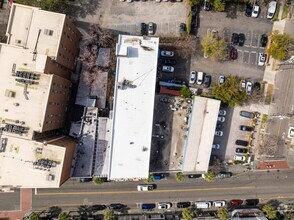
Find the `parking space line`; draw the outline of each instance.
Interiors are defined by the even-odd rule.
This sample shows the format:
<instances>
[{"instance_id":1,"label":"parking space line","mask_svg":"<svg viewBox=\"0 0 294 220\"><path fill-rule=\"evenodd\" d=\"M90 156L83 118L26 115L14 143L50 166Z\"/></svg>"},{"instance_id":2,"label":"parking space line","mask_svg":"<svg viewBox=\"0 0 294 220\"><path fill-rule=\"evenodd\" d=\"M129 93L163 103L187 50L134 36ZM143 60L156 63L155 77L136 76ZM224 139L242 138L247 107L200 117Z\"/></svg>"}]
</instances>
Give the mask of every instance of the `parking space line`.
<instances>
[{"instance_id":1,"label":"parking space line","mask_svg":"<svg viewBox=\"0 0 294 220\"><path fill-rule=\"evenodd\" d=\"M238 54L237 62L238 61L239 62L243 62L243 51L241 50L237 50ZM241 55L241 56L240 57L240 55ZM242 57L242 58L241 59L241 57Z\"/></svg>"}]
</instances>

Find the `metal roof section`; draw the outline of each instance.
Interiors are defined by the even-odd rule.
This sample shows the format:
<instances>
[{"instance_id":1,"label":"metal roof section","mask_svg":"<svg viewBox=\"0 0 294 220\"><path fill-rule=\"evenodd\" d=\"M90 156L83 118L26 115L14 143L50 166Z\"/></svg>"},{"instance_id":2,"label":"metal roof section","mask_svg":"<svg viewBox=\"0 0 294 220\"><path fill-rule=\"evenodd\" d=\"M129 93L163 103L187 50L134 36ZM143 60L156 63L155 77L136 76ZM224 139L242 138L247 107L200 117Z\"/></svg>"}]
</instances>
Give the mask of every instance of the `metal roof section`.
<instances>
[{"instance_id":1,"label":"metal roof section","mask_svg":"<svg viewBox=\"0 0 294 220\"><path fill-rule=\"evenodd\" d=\"M196 96L194 97L193 107L189 124L189 130L185 148L183 168L183 173L207 172L209 165L210 157L213 143L217 120L218 115L221 102L218 100Z\"/></svg>"},{"instance_id":2,"label":"metal roof section","mask_svg":"<svg viewBox=\"0 0 294 220\"><path fill-rule=\"evenodd\" d=\"M109 179L136 179L147 178L149 173L149 166L152 131L153 116L155 93L158 54L159 38L153 37L146 37L119 35L118 41L116 49L117 61L113 118L112 137L109 170Z\"/></svg>"}]
</instances>

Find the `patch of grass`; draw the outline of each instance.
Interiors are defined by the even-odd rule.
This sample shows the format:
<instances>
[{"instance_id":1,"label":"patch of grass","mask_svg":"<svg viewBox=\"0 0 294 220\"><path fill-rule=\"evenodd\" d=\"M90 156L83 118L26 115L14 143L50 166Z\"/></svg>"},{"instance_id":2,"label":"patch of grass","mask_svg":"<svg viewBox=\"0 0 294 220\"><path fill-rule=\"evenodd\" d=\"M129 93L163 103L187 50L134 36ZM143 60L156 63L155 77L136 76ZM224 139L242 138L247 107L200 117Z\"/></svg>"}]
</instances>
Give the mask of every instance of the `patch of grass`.
<instances>
[{"instance_id":1,"label":"patch of grass","mask_svg":"<svg viewBox=\"0 0 294 220\"><path fill-rule=\"evenodd\" d=\"M262 117L261 123L265 123L267 121L268 117L268 115L267 114L263 114Z\"/></svg>"},{"instance_id":2,"label":"patch of grass","mask_svg":"<svg viewBox=\"0 0 294 220\"><path fill-rule=\"evenodd\" d=\"M271 104L272 96L273 91L274 87L272 84L268 84L268 88L267 89L265 103L266 105L270 105Z\"/></svg>"},{"instance_id":3,"label":"patch of grass","mask_svg":"<svg viewBox=\"0 0 294 220\"><path fill-rule=\"evenodd\" d=\"M282 20L287 18L290 10L289 4L287 4L285 3L283 7L282 18Z\"/></svg>"},{"instance_id":4,"label":"patch of grass","mask_svg":"<svg viewBox=\"0 0 294 220\"><path fill-rule=\"evenodd\" d=\"M278 19L280 5L277 1L276 9L275 13L272 19L272 21L277 21Z\"/></svg>"}]
</instances>

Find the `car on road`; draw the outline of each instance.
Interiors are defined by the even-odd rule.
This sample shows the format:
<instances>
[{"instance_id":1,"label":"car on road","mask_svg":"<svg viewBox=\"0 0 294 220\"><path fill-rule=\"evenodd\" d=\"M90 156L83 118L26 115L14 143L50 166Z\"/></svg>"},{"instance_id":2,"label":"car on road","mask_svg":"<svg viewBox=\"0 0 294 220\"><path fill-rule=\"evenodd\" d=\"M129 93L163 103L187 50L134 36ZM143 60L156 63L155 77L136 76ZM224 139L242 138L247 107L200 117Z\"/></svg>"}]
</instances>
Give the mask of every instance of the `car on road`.
<instances>
[{"instance_id":1,"label":"car on road","mask_svg":"<svg viewBox=\"0 0 294 220\"><path fill-rule=\"evenodd\" d=\"M172 51L161 51L161 56L164 57L173 57L174 56L174 52Z\"/></svg>"},{"instance_id":2,"label":"car on road","mask_svg":"<svg viewBox=\"0 0 294 220\"><path fill-rule=\"evenodd\" d=\"M257 5L253 5L253 8L252 12L251 17L256 18L258 17L260 11L260 7Z\"/></svg>"},{"instance_id":3,"label":"car on road","mask_svg":"<svg viewBox=\"0 0 294 220\"><path fill-rule=\"evenodd\" d=\"M239 43L239 35L236 33L232 33L231 42L231 44L236 45Z\"/></svg>"},{"instance_id":4,"label":"car on road","mask_svg":"<svg viewBox=\"0 0 294 220\"><path fill-rule=\"evenodd\" d=\"M212 207L212 202L201 201L197 201L196 203L195 201L195 208L200 209L206 209Z\"/></svg>"},{"instance_id":5,"label":"car on road","mask_svg":"<svg viewBox=\"0 0 294 220\"><path fill-rule=\"evenodd\" d=\"M234 155L234 161L246 161L246 157L241 155Z\"/></svg>"},{"instance_id":6,"label":"car on road","mask_svg":"<svg viewBox=\"0 0 294 220\"><path fill-rule=\"evenodd\" d=\"M149 22L148 25L148 34L150 35L154 35L155 31L155 24L153 22Z\"/></svg>"},{"instance_id":7,"label":"car on road","mask_svg":"<svg viewBox=\"0 0 294 220\"><path fill-rule=\"evenodd\" d=\"M265 64L266 58L266 54L264 53L259 53L258 64L258 66L264 66Z\"/></svg>"},{"instance_id":8,"label":"car on road","mask_svg":"<svg viewBox=\"0 0 294 220\"><path fill-rule=\"evenodd\" d=\"M154 189L154 186L151 184L147 184L143 185L138 185L137 188L138 191L150 191Z\"/></svg>"},{"instance_id":9,"label":"car on road","mask_svg":"<svg viewBox=\"0 0 294 220\"><path fill-rule=\"evenodd\" d=\"M245 16L250 17L251 17L253 9L253 8L252 4L248 4L246 5Z\"/></svg>"},{"instance_id":10,"label":"car on road","mask_svg":"<svg viewBox=\"0 0 294 220\"><path fill-rule=\"evenodd\" d=\"M195 84L196 80L196 72L195 71L191 71L190 74L189 80L189 84Z\"/></svg>"},{"instance_id":11,"label":"car on road","mask_svg":"<svg viewBox=\"0 0 294 220\"><path fill-rule=\"evenodd\" d=\"M170 209L172 207L172 203L170 202L159 202L158 205L158 209Z\"/></svg>"},{"instance_id":12,"label":"car on road","mask_svg":"<svg viewBox=\"0 0 294 220\"><path fill-rule=\"evenodd\" d=\"M290 138L290 139L294 137L294 127L290 126L288 132L288 138Z\"/></svg>"},{"instance_id":13,"label":"car on road","mask_svg":"<svg viewBox=\"0 0 294 220\"><path fill-rule=\"evenodd\" d=\"M243 204L243 200L235 199L233 200L231 200L230 203L231 206L239 206Z\"/></svg>"},{"instance_id":14,"label":"car on road","mask_svg":"<svg viewBox=\"0 0 294 220\"><path fill-rule=\"evenodd\" d=\"M221 123L217 123L216 125L216 129L220 129L218 130L222 129L223 125Z\"/></svg>"},{"instance_id":15,"label":"car on road","mask_svg":"<svg viewBox=\"0 0 294 220\"><path fill-rule=\"evenodd\" d=\"M222 200L218 200L220 201L214 201L213 204L214 207L224 207L226 205L226 201Z\"/></svg>"},{"instance_id":16,"label":"car on road","mask_svg":"<svg viewBox=\"0 0 294 220\"><path fill-rule=\"evenodd\" d=\"M204 80L204 88L209 88L211 84L211 76L209 75L205 75Z\"/></svg>"},{"instance_id":17,"label":"car on road","mask_svg":"<svg viewBox=\"0 0 294 220\"><path fill-rule=\"evenodd\" d=\"M232 173L230 172L221 172L217 174L217 178L222 179L226 178L230 178L232 175Z\"/></svg>"},{"instance_id":18,"label":"car on road","mask_svg":"<svg viewBox=\"0 0 294 220\"><path fill-rule=\"evenodd\" d=\"M189 173L188 178L201 178L202 176L202 174L190 174Z\"/></svg>"},{"instance_id":19,"label":"car on road","mask_svg":"<svg viewBox=\"0 0 294 220\"><path fill-rule=\"evenodd\" d=\"M163 72L172 73L174 72L174 67L172 66L162 66L162 70Z\"/></svg>"},{"instance_id":20,"label":"car on road","mask_svg":"<svg viewBox=\"0 0 294 220\"><path fill-rule=\"evenodd\" d=\"M90 207L93 212L104 210L107 208L106 205L93 205Z\"/></svg>"},{"instance_id":21,"label":"car on road","mask_svg":"<svg viewBox=\"0 0 294 220\"><path fill-rule=\"evenodd\" d=\"M216 132L215 130L215 136L223 136L223 131L221 131L217 130Z\"/></svg>"},{"instance_id":22,"label":"car on road","mask_svg":"<svg viewBox=\"0 0 294 220\"><path fill-rule=\"evenodd\" d=\"M251 112L245 111L240 111L240 116L252 119L255 118L255 114Z\"/></svg>"},{"instance_id":23,"label":"car on road","mask_svg":"<svg viewBox=\"0 0 294 220\"><path fill-rule=\"evenodd\" d=\"M221 75L220 77L219 75L219 85L223 84L225 81L225 76Z\"/></svg>"},{"instance_id":24,"label":"car on road","mask_svg":"<svg viewBox=\"0 0 294 220\"><path fill-rule=\"evenodd\" d=\"M235 47L231 47L230 52L230 59L232 60L236 60L237 58L237 49Z\"/></svg>"},{"instance_id":25,"label":"car on road","mask_svg":"<svg viewBox=\"0 0 294 220\"><path fill-rule=\"evenodd\" d=\"M179 28L179 30L181 34L186 33L187 27L186 29L186 24L184 23L180 23Z\"/></svg>"},{"instance_id":26,"label":"car on road","mask_svg":"<svg viewBox=\"0 0 294 220\"><path fill-rule=\"evenodd\" d=\"M247 82L246 85L246 93L247 95L251 95L252 93L252 82Z\"/></svg>"},{"instance_id":27,"label":"car on road","mask_svg":"<svg viewBox=\"0 0 294 220\"><path fill-rule=\"evenodd\" d=\"M148 33L147 28L147 24L145 23L141 23L140 25L141 35L147 35Z\"/></svg>"},{"instance_id":28,"label":"car on road","mask_svg":"<svg viewBox=\"0 0 294 220\"><path fill-rule=\"evenodd\" d=\"M248 206L255 206L259 204L259 199L246 199L245 201L245 205Z\"/></svg>"},{"instance_id":29,"label":"car on road","mask_svg":"<svg viewBox=\"0 0 294 220\"><path fill-rule=\"evenodd\" d=\"M262 34L261 36L260 43L261 48L262 47L266 47L266 46L268 39L267 35L266 34Z\"/></svg>"},{"instance_id":30,"label":"car on road","mask_svg":"<svg viewBox=\"0 0 294 220\"><path fill-rule=\"evenodd\" d=\"M226 116L226 110L222 109L220 111L219 109L219 114L217 115L222 116Z\"/></svg>"},{"instance_id":31,"label":"car on road","mask_svg":"<svg viewBox=\"0 0 294 220\"><path fill-rule=\"evenodd\" d=\"M164 135L154 134L152 134L153 139L154 138L157 138L164 139Z\"/></svg>"},{"instance_id":32,"label":"car on road","mask_svg":"<svg viewBox=\"0 0 294 220\"><path fill-rule=\"evenodd\" d=\"M267 14L267 18L270 19L272 19L275 13L277 6L277 2L275 1L271 1L268 6Z\"/></svg>"},{"instance_id":33,"label":"car on road","mask_svg":"<svg viewBox=\"0 0 294 220\"><path fill-rule=\"evenodd\" d=\"M236 148L235 152L240 154L244 154L248 153L248 149L242 148Z\"/></svg>"},{"instance_id":34,"label":"car on road","mask_svg":"<svg viewBox=\"0 0 294 220\"><path fill-rule=\"evenodd\" d=\"M239 46L243 46L245 42L245 34L243 33L239 33L238 37L239 41L238 44Z\"/></svg>"},{"instance_id":35,"label":"car on road","mask_svg":"<svg viewBox=\"0 0 294 220\"><path fill-rule=\"evenodd\" d=\"M155 209L156 205L155 203L144 203L141 205L141 209L144 210L151 210Z\"/></svg>"},{"instance_id":36,"label":"car on road","mask_svg":"<svg viewBox=\"0 0 294 220\"><path fill-rule=\"evenodd\" d=\"M109 206L107 207L111 210L120 210L125 208L125 205L118 203L114 204L107 205Z\"/></svg>"},{"instance_id":37,"label":"car on road","mask_svg":"<svg viewBox=\"0 0 294 220\"><path fill-rule=\"evenodd\" d=\"M213 144L212 147L213 150L219 150L220 148L220 144Z\"/></svg>"},{"instance_id":38,"label":"car on road","mask_svg":"<svg viewBox=\"0 0 294 220\"><path fill-rule=\"evenodd\" d=\"M177 202L177 208L187 208L191 206L191 202Z\"/></svg>"},{"instance_id":39,"label":"car on road","mask_svg":"<svg viewBox=\"0 0 294 220\"><path fill-rule=\"evenodd\" d=\"M225 117L221 116L220 117L219 115L217 120L220 122L225 122Z\"/></svg>"},{"instance_id":40,"label":"car on road","mask_svg":"<svg viewBox=\"0 0 294 220\"><path fill-rule=\"evenodd\" d=\"M196 84L200 85L203 84L204 74L205 76L204 72L199 72L198 71L197 76Z\"/></svg>"},{"instance_id":41,"label":"car on road","mask_svg":"<svg viewBox=\"0 0 294 220\"><path fill-rule=\"evenodd\" d=\"M254 131L254 127L243 125L241 125L240 128L241 131L250 131L248 132Z\"/></svg>"},{"instance_id":42,"label":"car on road","mask_svg":"<svg viewBox=\"0 0 294 220\"><path fill-rule=\"evenodd\" d=\"M80 178L79 180L81 183L86 182L92 182L93 180L93 178L91 177L87 178Z\"/></svg>"},{"instance_id":43,"label":"car on road","mask_svg":"<svg viewBox=\"0 0 294 220\"><path fill-rule=\"evenodd\" d=\"M172 59L163 59L162 62L163 64L168 66L171 65L176 65L176 60Z\"/></svg>"},{"instance_id":44,"label":"car on road","mask_svg":"<svg viewBox=\"0 0 294 220\"><path fill-rule=\"evenodd\" d=\"M236 140L235 144L238 145L247 147L249 144L249 142L248 141L240 140Z\"/></svg>"}]
</instances>

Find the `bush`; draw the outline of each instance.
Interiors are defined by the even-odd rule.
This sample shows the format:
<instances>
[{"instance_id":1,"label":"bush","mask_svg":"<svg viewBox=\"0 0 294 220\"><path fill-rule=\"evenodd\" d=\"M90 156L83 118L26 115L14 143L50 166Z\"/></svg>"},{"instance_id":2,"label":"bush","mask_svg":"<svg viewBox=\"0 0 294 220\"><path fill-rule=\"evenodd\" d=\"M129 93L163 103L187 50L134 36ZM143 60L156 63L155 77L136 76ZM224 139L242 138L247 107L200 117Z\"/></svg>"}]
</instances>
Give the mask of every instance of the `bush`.
<instances>
[{"instance_id":1,"label":"bush","mask_svg":"<svg viewBox=\"0 0 294 220\"><path fill-rule=\"evenodd\" d=\"M189 91L189 87L188 89L185 85L185 87L182 87L180 91L181 96L184 98L191 98L192 94L190 90Z\"/></svg>"},{"instance_id":2,"label":"bush","mask_svg":"<svg viewBox=\"0 0 294 220\"><path fill-rule=\"evenodd\" d=\"M104 220L115 220L116 218L116 217L113 210L107 210L104 216Z\"/></svg>"},{"instance_id":3,"label":"bush","mask_svg":"<svg viewBox=\"0 0 294 220\"><path fill-rule=\"evenodd\" d=\"M143 181L147 184L155 182L154 181L154 176L151 174L149 174L148 178Z\"/></svg>"},{"instance_id":4,"label":"bush","mask_svg":"<svg viewBox=\"0 0 294 220\"><path fill-rule=\"evenodd\" d=\"M216 11L219 12L223 12L225 9L225 0L214 0L213 2L213 6Z\"/></svg>"},{"instance_id":5,"label":"bush","mask_svg":"<svg viewBox=\"0 0 294 220\"><path fill-rule=\"evenodd\" d=\"M94 176L93 181L96 185L99 185L106 181L106 179L101 177L95 177Z\"/></svg>"},{"instance_id":6,"label":"bush","mask_svg":"<svg viewBox=\"0 0 294 220\"><path fill-rule=\"evenodd\" d=\"M205 174L204 175L204 179L208 182L213 182L214 181L216 177L216 173L212 170L210 170Z\"/></svg>"},{"instance_id":7,"label":"bush","mask_svg":"<svg viewBox=\"0 0 294 220\"><path fill-rule=\"evenodd\" d=\"M193 208L185 208L182 212L182 218L186 220L191 220L195 217L195 213Z\"/></svg>"},{"instance_id":8,"label":"bush","mask_svg":"<svg viewBox=\"0 0 294 220\"><path fill-rule=\"evenodd\" d=\"M69 213L63 212L59 214L58 219L59 220L69 220L70 218L70 217Z\"/></svg>"},{"instance_id":9,"label":"bush","mask_svg":"<svg viewBox=\"0 0 294 220\"><path fill-rule=\"evenodd\" d=\"M229 218L229 212L227 208L223 207L224 208L218 208L217 213L217 217L221 219L221 220L225 220Z\"/></svg>"},{"instance_id":10,"label":"bush","mask_svg":"<svg viewBox=\"0 0 294 220\"><path fill-rule=\"evenodd\" d=\"M175 177L178 182L182 182L184 179L185 178L182 172L177 172L179 173L176 173Z\"/></svg>"},{"instance_id":11,"label":"bush","mask_svg":"<svg viewBox=\"0 0 294 220\"><path fill-rule=\"evenodd\" d=\"M277 216L277 212L273 206L268 205L264 205L262 209L264 213L265 212L266 213L266 217L270 220L276 219Z\"/></svg>"}]
</instances>

